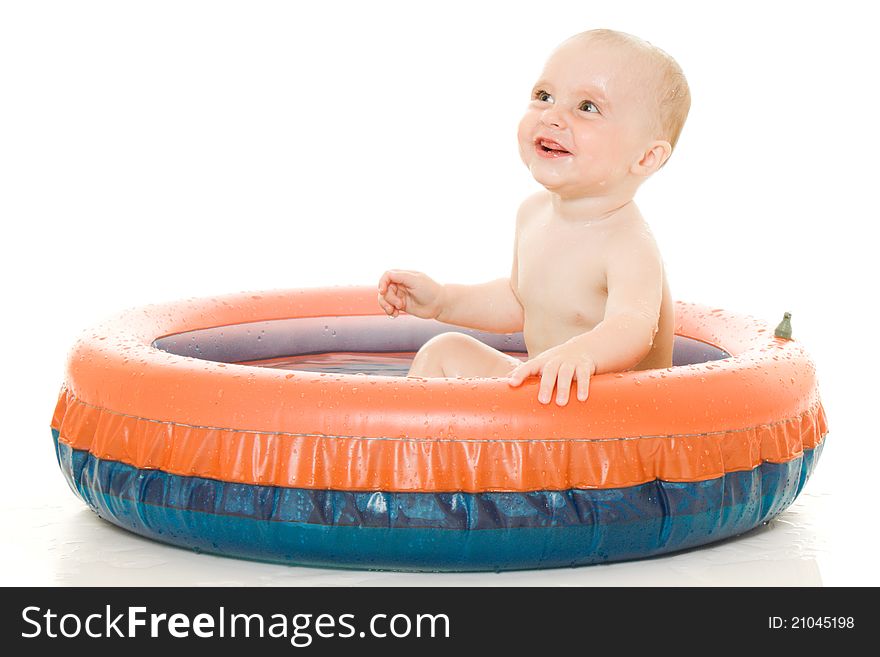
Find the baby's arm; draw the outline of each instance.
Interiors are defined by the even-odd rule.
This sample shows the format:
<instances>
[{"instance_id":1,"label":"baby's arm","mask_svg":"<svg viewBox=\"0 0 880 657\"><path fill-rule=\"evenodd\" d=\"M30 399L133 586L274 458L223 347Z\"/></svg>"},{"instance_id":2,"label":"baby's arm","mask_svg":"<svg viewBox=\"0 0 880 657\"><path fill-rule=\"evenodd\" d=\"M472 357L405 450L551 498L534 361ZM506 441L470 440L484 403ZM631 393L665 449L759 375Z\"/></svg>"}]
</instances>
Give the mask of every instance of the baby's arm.
<instances>
[{"instance_id":1,"label":"baby's arm","mask_svg":"<svg viewBox=\"0 0 880 657\"><path fill-rule=\"evenodd\" d=\"M443 302L441 312L436 318L440 321L460 326L498 333L510 333L522 331L524 320L523 309L513 292L509 278L500 278L486 283L472 285L450 284L444 285Z\"/></svg>"},{"instance_id":2,"label":"baby's arm","mask_svg":"<svg viewBox=\"0 0 880 657\"><path fill-rule=\"evenodd\" d=\"M646 236L634 244L624 245L611 254L606 274L608 292L603 320L591 330L572 339L583 352L590 355L596 366L595 373L617 372L627 370L635 366L649 353L658 328L663 289L663 270L661 256L652 238Z\"/></svg>"},{"instance_id":3,"label":"baby's arm","mask_svg":"<svg viewBox=\"0 0 880 657\"><path fill-rule=\"evenodd\" d=\"M453 284L439 285L422 273L400 270L388 270L379 282L379 303L388 314L395 318L401 310L423 318L435 318L443 322L460 326L499 333L522 331L524 319L523 309L513 292L509 278L500 278L486 283L471 285Z\"/></svg>"},{"instance_id":4,"label":"baby's arm","mask_svg":"<svg viewBox=\"0 0 880 657\"><path fill-rule=\"evenodd\" d=\"M653 238L647 233L620 245L608 254L607 279L608 291L604 319L592 329L544 352L515 369L510 378L511 385L518 386L530 374L542 374L538 400L548 404L554 388L557 387L557 404L566 405L572 380L577 379L577 397L582 401L588 398L589 379L593 374L622 371L635 366L649 353L658 328L663 286L663 273L662 260Z\"/></svg>"}]
</instances>

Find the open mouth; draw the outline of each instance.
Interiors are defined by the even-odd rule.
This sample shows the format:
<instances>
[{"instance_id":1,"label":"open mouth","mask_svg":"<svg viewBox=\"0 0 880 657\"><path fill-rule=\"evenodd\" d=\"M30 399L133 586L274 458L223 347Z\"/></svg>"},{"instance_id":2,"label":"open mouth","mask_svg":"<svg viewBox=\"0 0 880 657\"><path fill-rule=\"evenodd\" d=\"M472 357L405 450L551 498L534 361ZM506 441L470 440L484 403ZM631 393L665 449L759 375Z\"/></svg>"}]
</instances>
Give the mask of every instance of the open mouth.
<instances>
[{"instance_id":1,"label":"open mouth","mask_svg":"<svg viewBox=\"0 0 880 657\"><path fill-rule=\"evenodd\" d=\"M535 141L535 146L537 153L543 157L553 158L569 156L573 154L555 141L540 138Z\"/></svg>"}]
</instances>

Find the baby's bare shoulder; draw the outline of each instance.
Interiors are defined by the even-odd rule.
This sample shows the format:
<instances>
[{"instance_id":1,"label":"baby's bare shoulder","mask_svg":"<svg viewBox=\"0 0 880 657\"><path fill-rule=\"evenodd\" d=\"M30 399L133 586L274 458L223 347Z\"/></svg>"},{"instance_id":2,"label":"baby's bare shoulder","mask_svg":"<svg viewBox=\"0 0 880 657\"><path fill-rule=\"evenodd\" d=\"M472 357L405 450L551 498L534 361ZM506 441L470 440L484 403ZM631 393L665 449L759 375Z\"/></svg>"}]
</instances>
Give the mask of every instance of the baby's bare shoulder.
<instances>
[{"instance_id":1,"label":"baby's bare shoulder","mask_svg":"<svg viewBox=\"0 0 880 657\"><path fill-rule=\"evenodd\" d=\"M523 224L532 218L542 209L546 207L549 200L549 195L547 190L539 190L525 198L520 205L517 214L517 228L521 227Z\"/></svg>"},{"instance_id":2,"label":"baby's bare shoulder","mask_svg":"<svg viewBox=\"0 0 880 657\"><path fill-rule=\"evenodd\" d=\"M650 227L638 210L634 208L624 220L615 224L614 228L611 232L612 241L621 248L631 247L640 245L644 248L657 248L656 240Z\"/></svg>"},{"instance_id":3,"label":"baby's bare shoulder","mask_svg":"<svg viewBox=\"0 0 880 657\"><path fill-rule=\"evenodd\" d=\"M661 262L662 258L656 239L648 224L639 216L628 222L623 223L610 235L606 245L609 266L613 263L619 266L642 261Z\"/></svg>"}]
</instances>

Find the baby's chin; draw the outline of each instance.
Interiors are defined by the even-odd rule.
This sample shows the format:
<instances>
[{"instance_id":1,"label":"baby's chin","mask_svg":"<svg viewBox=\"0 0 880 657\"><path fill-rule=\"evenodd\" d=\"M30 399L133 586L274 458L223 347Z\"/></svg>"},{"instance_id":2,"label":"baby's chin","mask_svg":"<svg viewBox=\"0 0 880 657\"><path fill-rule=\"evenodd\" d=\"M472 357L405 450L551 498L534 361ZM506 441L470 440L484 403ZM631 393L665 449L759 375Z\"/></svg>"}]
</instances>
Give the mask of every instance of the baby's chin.
<instances>
[{"instance_id":1,"label":"baby's chin","mask_svg":"<svg viewBox=\"0 0 880 657\"><path fill-rule=\"evenodd\" d=\"M536 181L550 191L557 191L565 187L568 177L565 173L560 171L548 170L546 166L542 166L543 162L529 162L527 165L532 176Z\"/></svg>"},{"instance_id":2,"label":"baby's chin","mask_svg":"<svg viewBox=\"0 0 880 657\"><path fill-rule=\"evenodd\" d=\"M571 174L543 170L539 167L529 166L533 178L548 191L562 198L577 198L603 196L607 195L613 191L606 180L587 180L579 178L574 179Z\"/></svg>"}]
</instances>

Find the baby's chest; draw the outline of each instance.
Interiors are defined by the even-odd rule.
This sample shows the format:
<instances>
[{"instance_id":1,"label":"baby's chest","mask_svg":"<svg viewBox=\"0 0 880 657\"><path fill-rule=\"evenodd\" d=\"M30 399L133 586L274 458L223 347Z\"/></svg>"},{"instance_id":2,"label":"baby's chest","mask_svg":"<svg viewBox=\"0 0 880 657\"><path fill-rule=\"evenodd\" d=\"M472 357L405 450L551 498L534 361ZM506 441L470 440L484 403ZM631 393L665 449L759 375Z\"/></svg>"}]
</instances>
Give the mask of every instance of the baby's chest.
<instances>
[{"instance_id":1,"label":"baby's chest","mask_svg":"<svg viewBox=\"0 0 880 657\"><path fill-rule=\"evenodd\" d=\"M602 320L607 295L605 256L600 244L563 237L551 238L524 233L520 237L517 254L518 267L517 272L518 293L526 311L542 312L561 317L574 317L586 322L595 323Z\"/></svg>"}]
</instances>

